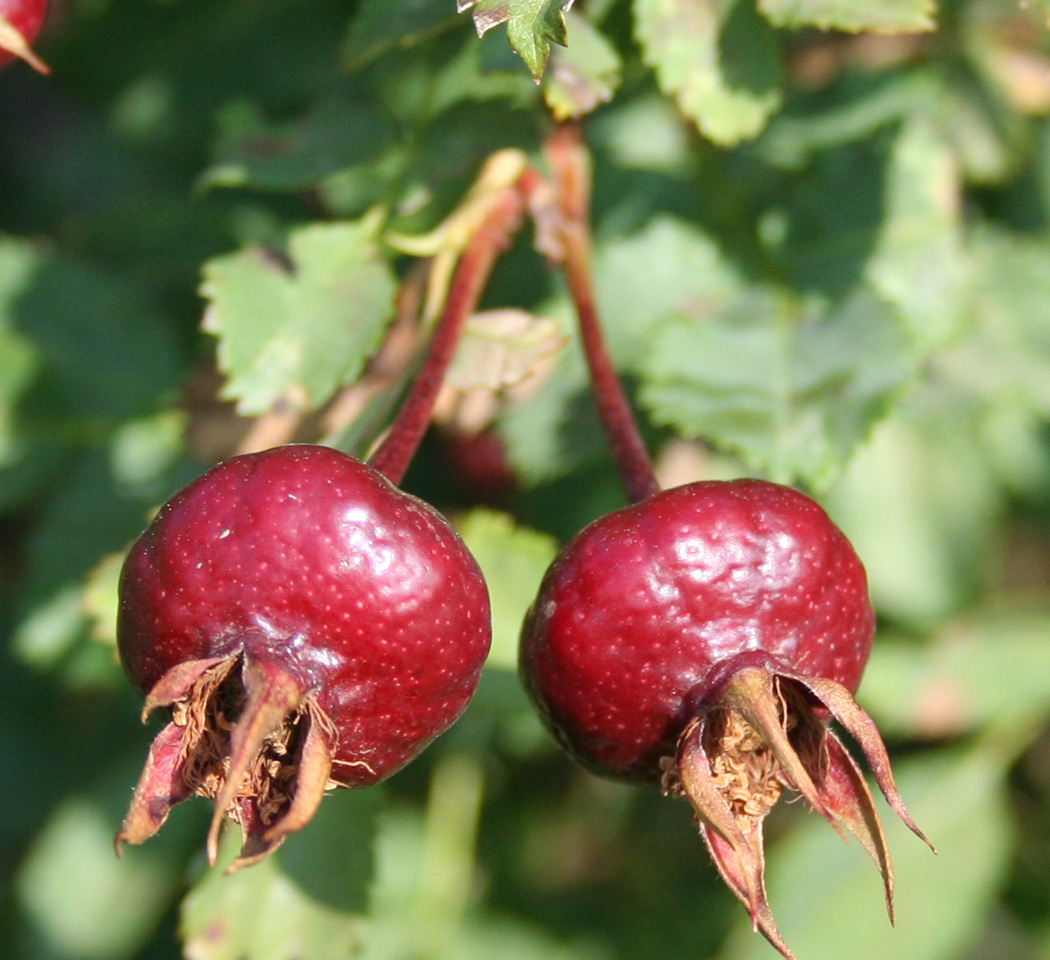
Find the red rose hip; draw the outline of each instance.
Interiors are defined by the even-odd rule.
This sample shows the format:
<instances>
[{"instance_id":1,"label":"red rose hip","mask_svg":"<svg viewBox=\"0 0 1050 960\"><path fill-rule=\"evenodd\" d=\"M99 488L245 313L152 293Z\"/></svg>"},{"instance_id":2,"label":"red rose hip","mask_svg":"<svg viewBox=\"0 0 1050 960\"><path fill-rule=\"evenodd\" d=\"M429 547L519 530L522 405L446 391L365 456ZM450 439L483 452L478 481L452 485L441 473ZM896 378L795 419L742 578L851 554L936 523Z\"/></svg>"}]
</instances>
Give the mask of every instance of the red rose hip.
<instances>
[{"instance_id":1,"label":"red rose hip","mask_svg":"<svg viewBox=\"0 0 1050 960\"><path fill-rule=\"evenodd\" d=\"M172 498L132 548L121 575L118 644L125 671L147 697L144 712L169 707L172 719L157 737L117 842L140 843L160 829L172 806L196 793L216 801L207 850L214 863L219 828L225 814L239 822L245 839L237 867L261 859L311 818L327 787L375 784L400 769L460 716L475 689L491 640L488 597L482 574L457 534L430 506L396 488L376 470L340 452L320 446L291 445L222 462Z\"/></svg>"},{"instance_id":2,"label":"red rose hip","mask_svg":"<svg viewBox=\"0 0 1050 960\"><path fill-rule=\"evenodd\" d=\"M792 488L755 480L697 483L659 493L595 521L568 544L549 569L522 629L521 666L524 684L555 737L580 762L601 775L661 782L666 792L689 798L711 853L725 881L750 910L755 925L789 958L766 901L763 879L762 822L785 788L799 793L838 828L844 827L861 839L884 875L888 905L892 906L892 869L879 818L861 773L828 724L833 716L861 747L889 803L921 837L901 803L878 730L853 699L872 645L875 626L864 570L851 545L818 504Z\"/></svg>"}]
</instances>

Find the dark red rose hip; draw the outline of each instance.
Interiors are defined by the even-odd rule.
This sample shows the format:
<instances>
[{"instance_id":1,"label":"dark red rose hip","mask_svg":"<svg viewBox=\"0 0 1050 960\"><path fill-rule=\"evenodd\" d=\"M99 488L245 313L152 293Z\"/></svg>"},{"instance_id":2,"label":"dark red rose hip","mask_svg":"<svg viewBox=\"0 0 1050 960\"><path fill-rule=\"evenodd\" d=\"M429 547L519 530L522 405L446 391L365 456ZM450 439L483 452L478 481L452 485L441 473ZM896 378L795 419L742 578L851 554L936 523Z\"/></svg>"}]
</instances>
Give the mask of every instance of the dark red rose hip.
<instances>
[{"instance_id":1,"label":"dark red rose hip","mask_svg":"<svg viewBox=\"0 0 1050 960\"><path fill-rule=\"evenodd\" d=\"M482 574L459 537L439 514L356 459L321 446L293 445L229 459L186 487L168 502L129 553L121 576L118 642L124 670L146 696L145 712L168 707L172 720L157 736L117 842L140 843L159 830L173 805L196 793L216 801L208 845L210 859L215 860L219 827L226 814L240 824L245 840L236 867L261 859L312 817L327 787L375 784L399 770L460 716L475 689L490 642L489 602Z\"/></svg>"},{"instance_id":2,"label":"dark red rose hip","mask_svg":"<svg viewBox=\"0 0 1050 960\"><path fill-rule=\"evenodd\" d=\"M763 878L762 822L785 788L799 793L834 825L856 834L881 869L892 916L892 866L876 810L862 774L827 723L833 716L860 746L891 806L917 834L894 785L885 748L874 724L853 699L871 648L875 626L864 570L851 545L818 504L791 488L755 480L697 483L659 493L592 523L563 550L547 573L522 629L521 666L524 684L555 737L582 764L603 775L660 782L666 791L690 799L707 845L725 881L750 910L754 923L786 957L791 955L778 932L766 900Z\"/></svg>"}]
</instances>

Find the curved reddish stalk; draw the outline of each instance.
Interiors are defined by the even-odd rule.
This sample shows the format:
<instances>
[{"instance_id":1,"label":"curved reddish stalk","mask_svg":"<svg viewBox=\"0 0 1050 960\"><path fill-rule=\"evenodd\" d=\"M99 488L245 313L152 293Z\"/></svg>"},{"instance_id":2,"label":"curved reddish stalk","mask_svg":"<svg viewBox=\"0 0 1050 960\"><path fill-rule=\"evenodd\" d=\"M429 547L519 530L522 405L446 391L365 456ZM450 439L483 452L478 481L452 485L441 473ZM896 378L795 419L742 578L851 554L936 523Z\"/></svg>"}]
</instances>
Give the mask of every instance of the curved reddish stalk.
<instances>
[{"instance_id":1,"label":"curved reddish stalk","mask_svg":"<svg viewBox=\"0 0 1050 960\"><path fill-rule=\"evenodd\" d=\"M387 436L370 459L370 464L395 484L401 482L429 424L434 404L468 317L475 311L496 260L509 244L522 219L524 202L520 189L516 186L505 189L497 198L458 262L450 287L444 310L429 345L426 358Z\"/></svg>"},{"instance_id":2,"label":"curved reddish stalk","mask_svg":"<svg viewBox=\"0 0 1050 960\"><path fill-rule=\"evenodd\" d=\"M564 270L577 313L581 338L590 374L596 404L628 499L634 504L660 492L648 452L640 434L635 418L607 349L595 300L590 266L589 199L589 165L587 152L576 125L562 125L547 142L548 159L556 177L560 220L558 228Z\"/></svg>"}]
</instances>

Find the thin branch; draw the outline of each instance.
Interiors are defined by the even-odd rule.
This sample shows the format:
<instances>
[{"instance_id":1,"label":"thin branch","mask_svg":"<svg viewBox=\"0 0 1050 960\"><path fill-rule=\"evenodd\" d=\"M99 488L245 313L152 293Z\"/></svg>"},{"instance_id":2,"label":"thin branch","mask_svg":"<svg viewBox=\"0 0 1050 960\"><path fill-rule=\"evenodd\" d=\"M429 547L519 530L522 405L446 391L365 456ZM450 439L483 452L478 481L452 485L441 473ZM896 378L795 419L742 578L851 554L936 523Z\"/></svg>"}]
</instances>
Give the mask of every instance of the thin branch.
<instances>
[{"instance_id":1,"label":"thin branch","mask_svg":"<svg viewBox=\"0 0 1050 960\"><path fill-rule=\"evenodd\" d=\"M434 404L451 362L467 319L475 311L498 257L509 245L522 220L524 209L524 198L520 187L516 185L502 189L493 199L490 210L472 237L458 262L441 318L431 340L425 360L387 436L370 460L371 465L394 483L401 482L429 424Z\"/></svg>"},{"instance_id":2,"label":"thin branch","mask_svg":"<svg viewBox=\"0 0 1050 960\"><path fill-rule=\"evenodd\" d=\"M607 349L596 304L591 271L589 213L590 173L589 156L577 125L567 124L559 127L546 143L547 157L555 176L559 214L557 229L563 266L578 316L579 328L597 406L623 486L630 501L636 503L658 493L660 488L635 418Z\"/></svg>"}]
</instances>

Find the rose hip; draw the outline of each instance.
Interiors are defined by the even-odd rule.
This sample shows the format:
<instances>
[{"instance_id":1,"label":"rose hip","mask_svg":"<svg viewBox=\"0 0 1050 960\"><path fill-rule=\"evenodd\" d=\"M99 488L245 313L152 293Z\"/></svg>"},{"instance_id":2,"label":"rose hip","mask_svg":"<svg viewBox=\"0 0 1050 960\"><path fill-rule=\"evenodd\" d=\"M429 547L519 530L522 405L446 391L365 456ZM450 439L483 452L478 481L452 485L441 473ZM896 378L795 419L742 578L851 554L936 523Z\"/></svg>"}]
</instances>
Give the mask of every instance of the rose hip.
<instances>
[{"instance_id":1,"label":"rose hip","mask_svg":"<svg viewBox=\"0 0 1050 960\"><path fill-rule=\"evenodd\" d=\"M172 806L196 793L216 801L207 850L214 863L219 828L225 814L240 823L245 840L236 867L261 859L312 818L326 788L375 784L399 770L460 716L475 689L490 642L489 600L481 571L451 526L431 507L398 489L376 470L340 452L320 446L292 445L234 458L216 466L173 497L132 548L121 575L118 635L121 660L131 680L147 696L144 713L167 707L171 719L156 739L117 842L140 843L161 828Z\"/></svg>"}]
</instances>

